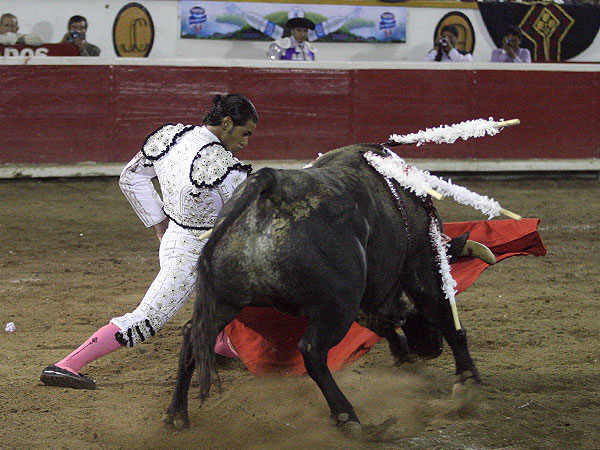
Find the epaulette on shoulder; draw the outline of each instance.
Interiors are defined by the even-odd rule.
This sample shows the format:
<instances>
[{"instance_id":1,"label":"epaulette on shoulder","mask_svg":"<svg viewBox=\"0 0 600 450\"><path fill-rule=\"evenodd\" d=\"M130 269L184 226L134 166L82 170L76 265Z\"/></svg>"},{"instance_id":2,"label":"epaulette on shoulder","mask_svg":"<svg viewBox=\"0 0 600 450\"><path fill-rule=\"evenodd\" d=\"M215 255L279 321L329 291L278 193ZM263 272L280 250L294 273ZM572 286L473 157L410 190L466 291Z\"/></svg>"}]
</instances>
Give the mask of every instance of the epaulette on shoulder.
<instances>
[{"instance_id":1,"label":"epaulette on shoulder","mask_svg":"<svg viewBox=\"0 0 600 450\"><path fill-rule=\"evenodd\" d=\"M146 158L147 159L153 161L158 159L165 155L181 136L194 128L194 125L185 125L180 123L178 124L165 124L147 137L141 151Z\"/></svg>"},{"instance_id":2,"label":"epaulette on shoulder","mask_svg":"<svg viewBox=\"0 0 600 450\"><path fill-rule=\"evenodd\" d=\"M198 152L193 161L191 166L190 177L191 182L198 188L211 187L223 181L230 172L235 169L251 173L252 167L241 162L219 142L211 142L202 147Z\"/></svg>"},{"instance_id":3,"label":"epaulette on shoulder","mask_svg":"<svg viewBox=\"0 0 600 450\"><path fill-rule=\"evenodd\" d=\"M288 37L284 37L286 38L280 38L276 40L275 39L275 44L280 47L284 49L288 49L292 47L292 42L290 38Z\"/></svg>"}]
</instances>

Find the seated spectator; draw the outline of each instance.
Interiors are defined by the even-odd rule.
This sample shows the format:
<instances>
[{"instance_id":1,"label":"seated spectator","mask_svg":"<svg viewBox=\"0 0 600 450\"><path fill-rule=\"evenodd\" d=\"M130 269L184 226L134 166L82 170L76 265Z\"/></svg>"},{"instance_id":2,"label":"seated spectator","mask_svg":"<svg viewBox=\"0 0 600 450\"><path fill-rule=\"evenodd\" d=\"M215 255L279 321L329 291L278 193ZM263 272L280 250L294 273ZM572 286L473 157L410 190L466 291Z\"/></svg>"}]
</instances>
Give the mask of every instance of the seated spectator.
<instances>
[{"instance_id":1,"label":"seated spectator","mask_svg":"<svg viewBox=\"0 0 600 450\"><path fill-rule=\"evenodd\" d=\"M435 40L433 49L425 56L425 61L460 62L472 62L472 56L470 53L462 52L456 48L459 35L458 29L453 25L448 25L443 27L441 33Z\"/></svg>"},{"instance_id":2,"label":"seated spectator","mask_svg":"<svg viewBox=\"0 0 600 450\"><path fill-rule=\"evenodd\" d=\"M80 56L99 56L101 52L100 48L86 41L86 33L88 25L87 19L84 16L76 15L70 18L68 22L68 32L63 37L60 43L70 43L76 46L80 52Z\"/></svg>"},{"instance_id":3,"label":"seated spectator","mask_svg":"<svg viewBox=\"0 0 600 450\"><path fill-rule=\"evenodd\" d=\"M308 40L308 36L309 30L315 30L315 24L304 17L292 17L286 23L286 27L290 32L290 36L278 39L270 45L267 54L272 60L315 60L316 49Z\"/></svg>"},{"instance_id":4,"label":"seated spectator","mask_svg":"<svg viewBox=\"0 0 600 450\"><path fill-rule=\"evenodd\" d=\"M531 63L531 57L530 52L528 49L520 47L522 36L521 30L516 26L509 26L503 38L502 44L502 48L497 48L492 51L491 60L492 62L525 63Z\"/></svg>"},{"instance_id":5,"label":"seated spectator","mask_svg":"<svg viewBox=\"0 0 600 450\"><path fill-rule=\"evenodd\" d=\"M41 37L35 34L24 34L18 33L18 21L16 16L9 13L5 13L0 18L0 44L5 45L21 44L31 46L39 46L43 44Z\"/></svg>"}]
</instances>

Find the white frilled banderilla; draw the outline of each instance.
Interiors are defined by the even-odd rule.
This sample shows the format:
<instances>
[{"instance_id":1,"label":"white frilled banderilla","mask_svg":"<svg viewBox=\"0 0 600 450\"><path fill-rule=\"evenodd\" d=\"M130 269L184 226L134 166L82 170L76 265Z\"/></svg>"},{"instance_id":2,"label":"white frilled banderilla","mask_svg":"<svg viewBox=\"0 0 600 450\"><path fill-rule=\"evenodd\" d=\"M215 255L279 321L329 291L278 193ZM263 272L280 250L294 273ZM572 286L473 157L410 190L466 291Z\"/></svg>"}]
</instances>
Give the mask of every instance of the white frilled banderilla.
<instances>
[{"instance_id":1,"label":"white frilled banderilla","mask_svg":"<svg viewBox=\"0 0 600 450\"><path fill-rule=\"evenodd\" d=\"M414 192L417 196L424 197L429 195L439 200L445 196L449 196L459 203L470 206L487 215L489 219L502 214L517 220L521 220L521 216L503 208L495 200L470 191L462 186L458 186L433 175L428 172L406 164L404 160L387 148L388 157L382 157L371 152L364 153L365 158L386 180L393 179L404 188ZM458 124L443 126L405 135L391 135L388 141L383 146L393 146L405 144L414 144L418 146L426 142L445 143L453 143L458 139L466 140L473 137L492 136L498 134L503 127L516 125L520 123L519 119L495 122L491 117L489 120L481 119L465 121ZM451 269L446 252L446 244L439 225L436 220L432 219L429 228L432 247L436 251L442 280L442 288L450 304L456 329L461 329L456 306L455 293L456 282L449 273Z\"/></svg>"},{"instance_id":2,"label":"white frilled banderilla","mask_svg":"<svg viewBox=\"0 0 600 450\"><path fill-rule=\"evenodd\" d=\"M449 196L459 203L470 206L479 210L490 218L497 217L500 213L516 220L521 220L521 216L503 208L495 200L470 191L464 187L453 184L416 167L408 165L404 160L390 150L386 149L389 157L382 157L370 152L364 154L365 159L373 167L387 180L394 179L404 188L414 192L417 196L424 197L428 195L440 200L445 196ZM493 136L499 133L502 128L520 124L520 119L495 121L491 118L465 121L457 124L440 126L415 133L404 135L393 134L383 146L393 146L411 144L421 145L426 142L445 143L453 143L459 139L466 140L473 137ZM431 240L433 249L437 252L444 293L450 304L456 329L461 329L455 301L456 283L450 274L451 269L446 251L446 242L437 222L432 220L429 227ZM210 236L212 230L208 230L201 238L206 238ZM310 167L312 163L305 167Z\"/></svg>"}]
</instances>

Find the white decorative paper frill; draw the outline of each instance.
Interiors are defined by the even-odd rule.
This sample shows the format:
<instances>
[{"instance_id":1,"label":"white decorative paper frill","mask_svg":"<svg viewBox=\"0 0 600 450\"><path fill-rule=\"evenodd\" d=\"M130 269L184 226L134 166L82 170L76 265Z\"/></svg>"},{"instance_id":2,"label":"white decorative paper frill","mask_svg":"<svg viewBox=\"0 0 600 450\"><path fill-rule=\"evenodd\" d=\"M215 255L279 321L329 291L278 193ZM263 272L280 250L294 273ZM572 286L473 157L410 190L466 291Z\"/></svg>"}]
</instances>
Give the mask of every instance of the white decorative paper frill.
<instances>
[{"instance_id":1,"label":"white decorative paper frill","mask_svg":"<svg viewBox=\"0 0 600 450\"><path fill-rule=\"evenodd\" d=\"M385 157L376 154L372 152L366 152L364 155L365 159L381 174L386 177L394 179L404 188L409 190L422 197L426 195L428 189L433 188L443 195L451 197L459 203L470 206L478 210L492 218L500 215L501 205L493 199L473 192L461 186L452 184L451 181L446 181L433 175L428 172L409 165L401 158L391 151L387 150L389 156Z\"/></svg>"},{"instance_id":2,"label":"white decorative paper frill","mask_svg":"<svg viewBox=\"0 0 600 450\"><path fill-rule=\"evenodd\" d=\"M491 116L488 120L483 119L469 120L457 124L449 125L444 125L434 128L428 128L415 133L404 135L400 135L394 134L390 136L389 142L395 142L401 144L415 144L419 146L426 142L445 143L453 143L459 139L467 140L472 137L482 137L486 135L492 136L500 132L500 128Z\"/></svg>"},{"instance_id":3,"label":"white decorative paper frill","mask_svg":"<svg viewBox=\"0 0 600 450\"><path fill-rule=\"evenodd\" d=\"M451 275L451 268L446 250L447 246L436 220L431 220L429 224L429 232L431 241L436 253L436 258L438 262L442 279L442 289L444 292L446 297L451 303L455 303L456 288L457 283Z\"/></svg>"}]
</instances>

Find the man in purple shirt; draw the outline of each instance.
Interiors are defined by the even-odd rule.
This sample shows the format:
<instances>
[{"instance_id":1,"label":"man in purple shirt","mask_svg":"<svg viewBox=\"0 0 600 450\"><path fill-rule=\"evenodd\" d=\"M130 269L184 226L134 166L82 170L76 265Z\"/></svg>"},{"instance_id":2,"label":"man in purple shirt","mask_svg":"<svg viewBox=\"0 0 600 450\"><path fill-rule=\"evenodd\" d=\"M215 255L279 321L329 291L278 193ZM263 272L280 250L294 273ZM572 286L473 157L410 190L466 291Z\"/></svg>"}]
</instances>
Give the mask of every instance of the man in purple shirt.
<instances>
[{"instance_id":1,"label":"man in purple shirt","mask_svg":"<svg viewBox=\"0 0 600 450\"><path fill-rule=\"evenodd\" d=\"M287 21L286 26L290 31L290 36L278 39L270 45L267 54L272 60L304 60L313 61L315 58L316 50L312 44L307 40L309 31L315 29L315 24L311 21L303 17L294 17Z\"/></svg>"},{"instance_id":2,"label":"man in purple shirt","mask_svg":"<svg viewBox=\"0 0 600 450\"><path fill-rule=\"evenodd\" d=\"M521 48L520 45L522 37L522 33L518 27L514 26L509 26L502 42L502 48L494 49L492 53L491 60L492 62L525 63L531 63L531 56L529 50L525 48Z\"/></svg>"}]
</instances>

